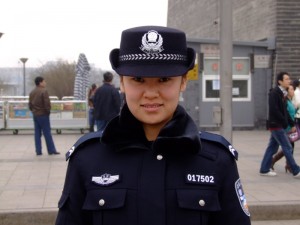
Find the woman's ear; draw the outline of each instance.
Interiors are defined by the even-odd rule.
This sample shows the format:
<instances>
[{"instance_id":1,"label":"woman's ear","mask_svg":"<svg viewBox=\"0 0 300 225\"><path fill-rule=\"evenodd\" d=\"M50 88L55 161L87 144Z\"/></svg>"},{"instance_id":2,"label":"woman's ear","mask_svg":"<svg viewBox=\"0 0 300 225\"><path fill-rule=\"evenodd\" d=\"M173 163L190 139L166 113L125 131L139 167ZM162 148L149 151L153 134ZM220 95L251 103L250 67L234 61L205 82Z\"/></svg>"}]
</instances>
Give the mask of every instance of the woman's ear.
<instances>
[{"instance_id":1,"label":"woman's ear","mask_svg":"<svg viewBox=\"0 0 300 225\"><path fill-rule=\"evenodd\" d=\"M124 93L126 91L124 89L123 76L120 76L120 89L121 93Z\"/></svg>"},{"instance_id":2,"label":"woman's ear","mask_svg":"<svg viewBox=\"0 0 300 225\"><path fill-rule=\"evenodd\" d=\"M187 78L187 74L186 74L182 76L182 79L180 89L181 92L185 91L186 89L188 79Z\"/></svg>"}]
</instances>

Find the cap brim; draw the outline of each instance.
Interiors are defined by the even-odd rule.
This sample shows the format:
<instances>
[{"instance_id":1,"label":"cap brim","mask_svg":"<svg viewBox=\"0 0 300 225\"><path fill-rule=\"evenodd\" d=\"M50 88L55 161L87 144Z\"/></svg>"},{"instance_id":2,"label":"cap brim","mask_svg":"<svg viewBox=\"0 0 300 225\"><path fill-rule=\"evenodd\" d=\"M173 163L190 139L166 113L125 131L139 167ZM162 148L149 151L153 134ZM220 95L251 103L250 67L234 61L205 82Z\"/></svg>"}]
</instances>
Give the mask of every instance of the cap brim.
<instances>
[{"instance_id":1,"label":"cap brim","mask_svg":"<svg viewBox=\"0 0 300 225\"><path fill-rule=\"evenodd\" d=\"M150 63L137 62L134 64L124 64L126 63L120 65L119 60L119 49L113 49L110 53L110 57L109 55L111 65L114 70L120 75L127 76L131 76L154 77L168 77L181 76L185 74L194 67L196 52L191 48L187 48L187 64L178 64L174 63L162 62L156 63L158 62Z\"/></svg>"}]
</instances>

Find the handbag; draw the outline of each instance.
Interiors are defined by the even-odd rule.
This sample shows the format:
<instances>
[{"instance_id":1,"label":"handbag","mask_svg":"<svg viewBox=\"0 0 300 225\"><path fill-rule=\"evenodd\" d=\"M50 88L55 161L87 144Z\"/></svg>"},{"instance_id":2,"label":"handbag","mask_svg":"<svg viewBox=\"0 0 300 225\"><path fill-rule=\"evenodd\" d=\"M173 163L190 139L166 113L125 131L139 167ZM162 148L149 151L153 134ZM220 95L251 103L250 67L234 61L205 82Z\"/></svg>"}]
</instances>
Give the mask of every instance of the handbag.
<instances>
[{"instance_id":1,"label":"handbag","mask_svg":"<svg viewBox=\"0 0 300 225\"><path fill-rule=\"evenodd\" d=\"M298 124L296 124L295 127L296 127L296 131L294 132L288 132L288 139L289 137L290 142L295 142L299 140L300 138L300 129Z\"/></svg>"}]
</instances>

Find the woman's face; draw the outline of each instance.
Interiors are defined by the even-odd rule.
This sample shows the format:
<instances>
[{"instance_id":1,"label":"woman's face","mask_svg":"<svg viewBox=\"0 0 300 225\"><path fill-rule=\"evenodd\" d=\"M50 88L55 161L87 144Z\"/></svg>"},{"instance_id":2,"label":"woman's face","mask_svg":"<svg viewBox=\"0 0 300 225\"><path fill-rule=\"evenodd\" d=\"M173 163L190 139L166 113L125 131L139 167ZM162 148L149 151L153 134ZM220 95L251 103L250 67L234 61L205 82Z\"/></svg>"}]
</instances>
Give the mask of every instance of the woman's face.
<instances>
[{"instance_id":1,"label":"woman's face","mask_svg":"<svg viewBox=\"0 0 300 225\"><path fill-rule=\"evenodd\" d=\"M289 98L293 98L294 94L294 89L292 85L290 85L287 90L288 92L288 96Z\"/></svg>"},{"instance_id":2,"label":"woman's face","mask_svg":"<svg viewBox=\"0 0 300 225\"><path fill-rule=\"evenodd\" d=\"M187 76L168 77L152 78L148 78L128 76L121 76L120 84L120 88L123 93L125 93L126 98L126 102L132 114L140 121L145 125L152 125L162 127L171 119L176 108L178 104L180 93L185 90L187 82Z\"/></svg>"}]
</instances>

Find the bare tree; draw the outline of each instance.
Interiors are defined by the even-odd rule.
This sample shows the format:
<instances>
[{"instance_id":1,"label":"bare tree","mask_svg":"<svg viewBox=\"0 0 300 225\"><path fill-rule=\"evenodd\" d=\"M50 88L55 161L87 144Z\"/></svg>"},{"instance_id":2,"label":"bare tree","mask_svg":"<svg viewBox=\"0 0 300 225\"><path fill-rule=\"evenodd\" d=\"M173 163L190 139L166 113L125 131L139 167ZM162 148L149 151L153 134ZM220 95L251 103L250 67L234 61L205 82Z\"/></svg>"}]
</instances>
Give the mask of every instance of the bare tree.
<instances>
[{"instance_id":1,"label":"bare tree","mask_svg":"<svg viewBox=\"0 0 300 225\"><path fill-rule=\"evenodd\" d=\"M73 96L74 84L76 72L75 71L76 65L74 61L74 63L70 63L66 61L60 60L53 62L48 62L43 66L39 68L32 74L33 78L37 76L41 76L45 78L47 85L47 89L49 93L49 95L53 96L57 96L60 100L63 96Z\"/></svg>"}]
</instances>

